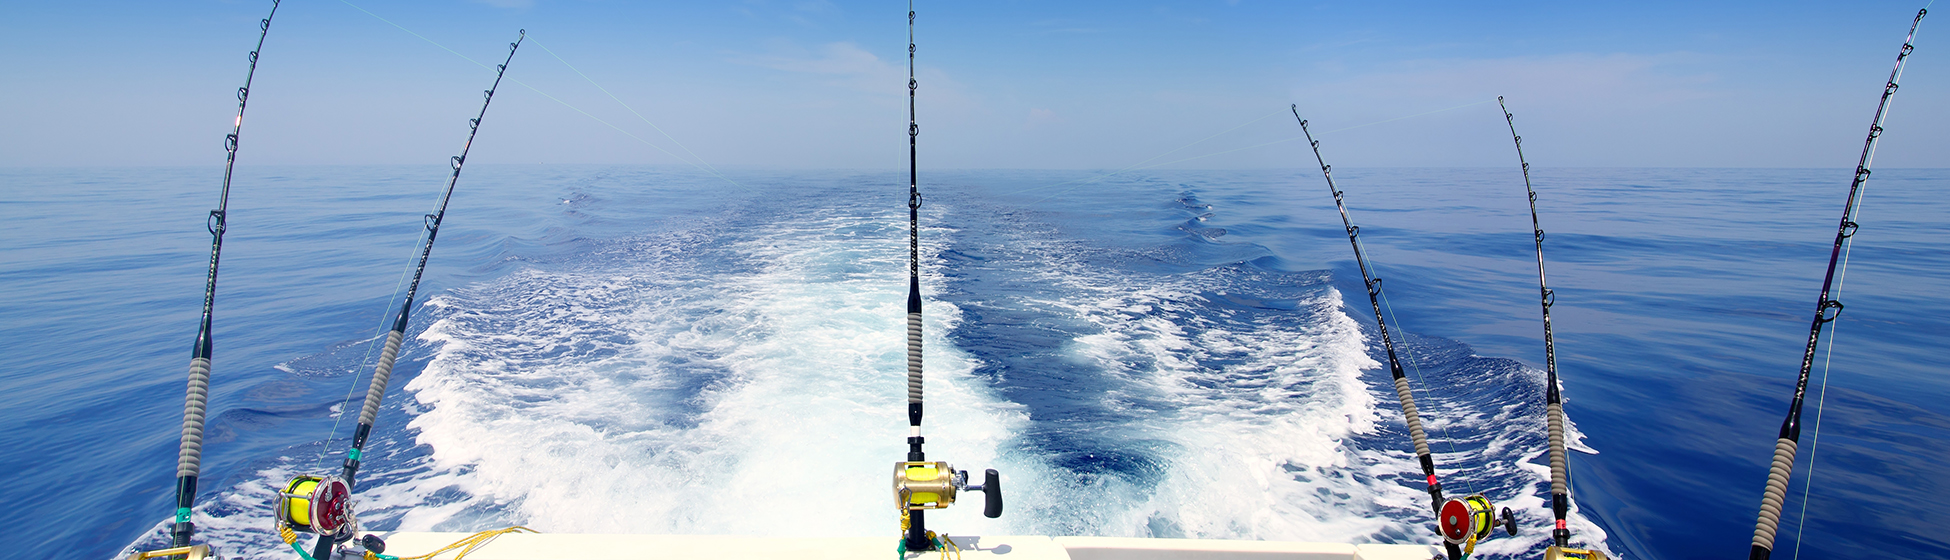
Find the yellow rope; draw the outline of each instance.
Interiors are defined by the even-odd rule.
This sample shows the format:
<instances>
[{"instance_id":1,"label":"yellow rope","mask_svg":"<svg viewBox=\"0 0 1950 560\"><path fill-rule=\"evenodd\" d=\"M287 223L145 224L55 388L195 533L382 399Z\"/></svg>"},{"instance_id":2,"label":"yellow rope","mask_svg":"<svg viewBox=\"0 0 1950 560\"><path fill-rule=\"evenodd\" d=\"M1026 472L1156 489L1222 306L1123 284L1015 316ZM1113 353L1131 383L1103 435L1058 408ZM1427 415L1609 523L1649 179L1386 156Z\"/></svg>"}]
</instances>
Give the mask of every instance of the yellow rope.
<instances>
[{"instance_id":1,"label":"yellow rope","mask_svg":"<svg viewBox=\"0 0 1950 560\"><path fill-rule=\"evenodd\" d=\"M960 550L957 544L953 542L951 538L944 534L940 537L947 543L948 548L942 550L941 553L942 560L948 560L949 556L949 549L953 549L954 560L961 560Z\"/></svg>"},{"instance_id":2,"label":"yellow rope","mask_svg":"<svg viewBox=\"0 0 1950 560\"><path fill-rule=\"evenodd\" d=\"M460 550L451 560L462 560L469 554L484 546L501 535L515 533L539 533L522 525L507 528L476 533L440 549L430 553L418 556L398 556L396 560L428 560L443 553ZM366 556L366 560L380 560L379 556L369 551Z\"/></svg>"}]
</instances>

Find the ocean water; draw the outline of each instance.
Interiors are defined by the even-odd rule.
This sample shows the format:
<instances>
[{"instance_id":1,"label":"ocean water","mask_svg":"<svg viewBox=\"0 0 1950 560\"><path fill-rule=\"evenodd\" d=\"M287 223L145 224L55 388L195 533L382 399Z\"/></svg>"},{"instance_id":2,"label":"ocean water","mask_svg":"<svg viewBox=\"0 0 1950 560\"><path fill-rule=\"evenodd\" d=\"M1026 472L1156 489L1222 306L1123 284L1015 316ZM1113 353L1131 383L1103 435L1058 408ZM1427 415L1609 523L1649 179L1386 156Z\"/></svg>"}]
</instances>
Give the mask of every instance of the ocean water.
<instances>
[{"instance_id":1,"label":"ocean water","mask_svg":"<svg viewBox=\"0 0 1950 560\"><path fill-rule=\"evenodd\" d=\"M905 285L905 172L732 169L737 186L684 168L475 165L462 177L362 472L357 506L366 529L471 531L520 524L551 532L896 536L886 471L904 452L902 313ZM955 532L1432 543L1434 528L1353 261L1325 185L1313 170L1147 172L1107 177L1080 171L947 171L922 173L929 458L1004 473L1009 513L990 521L969 504L929 516L930 527ZM1575 541L1631 559L1744 556L1775 435L1784 412L1850 171L1818 169L1543 169L1536 169L1566 410L1580 435L1572 460ZM198 314L218 168L0 169L0 290L8 350L0 372L0 430L7 434L0 518L21 547L61 558L104 558L156 542L170 512L184 374ZM196 520L203 538L245 558L290 558L270 530L270 495L289 475L336 471L372 359L446 167L240 167L220 276L211 416ZM1484 557L1536 558L1548 539L1541 334L1527 211L1515 169L1349 169L1336 173L1386 290L1448 493L1479 492L1518 512L1522 533L1479 545ZM1945 514L1950 378L1945 359L1949 170L1887 170L1871 181L1841 299L1827 392L1810 394L1809 425L1777 556L1846 557L1871 549L1912 557L1950 557Z\"/></svg>"}]
</instances>

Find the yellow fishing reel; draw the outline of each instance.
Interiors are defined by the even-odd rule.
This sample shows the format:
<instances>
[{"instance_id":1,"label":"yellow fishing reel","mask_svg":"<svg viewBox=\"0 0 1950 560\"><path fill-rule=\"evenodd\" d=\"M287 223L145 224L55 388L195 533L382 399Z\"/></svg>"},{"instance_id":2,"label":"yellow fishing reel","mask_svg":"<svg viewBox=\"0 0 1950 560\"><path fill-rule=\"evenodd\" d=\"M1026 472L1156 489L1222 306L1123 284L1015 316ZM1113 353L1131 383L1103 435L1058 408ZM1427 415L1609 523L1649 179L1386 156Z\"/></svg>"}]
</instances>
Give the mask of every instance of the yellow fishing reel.
<instances>
[{"instance_id":1,"label":"yellow fishing reel","mask_svg":"<svg viewBox=\"0 0 1950 560\"><path fill-rule=\"evenodd\" d=\"M997 519L1004 510L998 471L991 469L986 470L983 485L968 485L968 471L956 471L947 462L898 462L895 469L893 485L897 507L904 511L947 508L954 503L959 492L966 491L979 491L985 494L984 516Z\"/></svg>"},{"instance_id":2,"label":"yellow fishing reel","mask_svg":"<svg viewBox=\"0 0 1950 560\"><path fill-rule=\"evenodd\" d=\"M1511 536L1517 533L1514 516L1508 508L1502 509L1500 523L1495 508L1486 497L1478 494L1446 501L1440 511L1438 525L1446 542L1456 545L1466 545L1472 549L1476 541L1487 539L1497 525L1502 525Z\"/></svg>"},{"instance_id":3,"label":"yellow fishing reel","mask_svg":"<svg viewBox=\"0 0 1950 560\"><path fill-rule=\"evenodd\" d=\"M351 488L340 478L328 476L323 477L304 475L292 479L278 494L275 507L275 518L282 534L287 530L301 532L315 533L338 542L348 541L357 531L357 522L351 508Z\"/></svg>"}]
</instances>

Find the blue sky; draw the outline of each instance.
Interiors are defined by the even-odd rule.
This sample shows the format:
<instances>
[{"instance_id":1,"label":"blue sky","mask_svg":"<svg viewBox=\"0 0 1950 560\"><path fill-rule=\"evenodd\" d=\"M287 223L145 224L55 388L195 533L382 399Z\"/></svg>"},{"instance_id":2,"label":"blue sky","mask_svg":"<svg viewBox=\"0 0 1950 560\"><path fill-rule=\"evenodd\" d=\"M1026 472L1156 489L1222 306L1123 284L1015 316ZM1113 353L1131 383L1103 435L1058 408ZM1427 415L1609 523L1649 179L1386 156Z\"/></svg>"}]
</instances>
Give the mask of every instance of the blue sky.
<instances>
[{"instance_id":1,"label":"blue sky","mask_svg":"<svg viewBox=\"0 0 1950 560\"><path fill-rule=\"evenodd\" d=\"M1494 96L1507 95L1533 164L1551 166L1850 167L1918 2L1387 3L1219 1L1169 2L919 2L917 25L921 162L925 168L1118 168L1148 160L1175 168L1301 167L1311 163L1298 137L1290 102L1312 121L1333 164L1349 166L1498 166L1513 159ZM713 165L905 168L905 2L759 1L698 3L583 0L353 1L359 6L482 63L494 64L520 28L530 32L506 83L485 121L474 162L678 164L693 153ZM7 2L0 13L0 165L218 165L251 46L270 1ZM338 0L287 0L266 43L245 125L239 165L437 163L457 151L493 73ZM1950 21L1926 17L1877 158L1878 167L1950 167ZM566 65L578 69L683 144L675 144Z\"/></svg>"}]
</instances>

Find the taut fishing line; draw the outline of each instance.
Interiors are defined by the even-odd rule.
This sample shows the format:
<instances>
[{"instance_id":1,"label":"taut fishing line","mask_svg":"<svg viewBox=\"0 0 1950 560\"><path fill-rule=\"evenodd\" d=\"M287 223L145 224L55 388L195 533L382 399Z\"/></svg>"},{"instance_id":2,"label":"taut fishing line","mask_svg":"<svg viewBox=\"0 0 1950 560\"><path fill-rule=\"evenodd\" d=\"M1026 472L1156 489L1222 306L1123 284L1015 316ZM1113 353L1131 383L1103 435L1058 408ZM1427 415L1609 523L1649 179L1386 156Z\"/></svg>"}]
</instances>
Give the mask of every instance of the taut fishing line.
<instances>
[{"instance_id":1,"label":"taut fishing line","mask_svg":"<svg viewBox=\"0 0 1950 560\"><path fill-rule=\"evenodd\" d=\"M1829 330L1820 387L1817 399L1817 412L1813 435L1810 442L1808 470L1804 483L1803 499L1798 521L1794 557L1798 560L1806 524L1807 507L1814 477L1820 430L1825 406L1826 385L1831 371L1833 350L1840 326L1838 322ZM1844 246L1839 270L1836 279L1835 296L1838 300L1845 285L1846 273L1852 251L1852 238ZM1868 185L1865 180L1855 206L1857 216L1866 198ZM1864 168L1873 162L1875 146L1871 145L1864 160ZM1893 97L1885 105L1885 115L1889 107L1893 107ZM1901 67L1896 72L1896 79L1900 79Z\"/></svg>"},{"instance_id":2,"label":"taut fishing line","mask_svg":"<svg viewBox=\"0 0 1950 560\"><path fill-rule=\"evenodd\" d=\"M1407 338L1408 331L1403 323L1397 318L1385 290L1380 292L1382 307L1388 313L1390 321L1393 321L1404 339L1401 347L1413 373L1419 390L1431 404L1433 399L1423 374L1419 368L1418 360ZM1461 455L1456 447L1455 441L1448 428L1450 423L1444 422L1440 428L1444 440L1451 449L1452 455ZM1478 494L1470 478L1462 477L1459 472L1455 477L1461 480L1470 494ZM1367 265L1377 278L1381 276L1377 267L1370 258ZM1424 411L1423 416L1429 416ZM1361 241L1364 249L1366 245Z\"/></svg>"},{"instance_id":3,"label":"taut fishing line","mask_svg":"<svg viewBox=\"0 0 1950 560\"><path fill-rule=\"evenodd\" d=\"M703 171L742 189L750 190L746 186L717 173L714 169L708 169L684 157L671 152L664 148L583 110L518 79L510 78L509 80L559 104L585 116L618 132L630 137L671 157L686 163L699 170ZM362 12L444 50L485 69L494 69L488 66L449 48L431 39L417 33L385 18L364 9L345 0L339 0L344 4ZM653 123L652 128L656 128Z\"/></svg>"},{"instance_id":4,"label":"taut fishing line","mask_svg":"<svg viewBox=\"0 0 1950 560\"><path fill-rule=\"evenodd\" d=\"M1927 12L1926 7L1916 14L1887 81L1854 173L1844 211L1838 226L1788 411L1779 431L1750 547L1750 560L1766 560L1771 556L1796 459L1802 427L1802 410L1822 332L1824 326L1837 320L1844 307L1831 293L1839 294L1838 269L1845 276L1847 254L1852 251L1852 237L1859 229L1857 217L1871 172L1873 156L1908 57L1912 53L1915 34ZM1831 344L1823 367L1822 398L1818 400L1817 423L1820 418L1831 363L1834 333L1828 334ZM1805 527L1806 504L1813 472L1804 491L1801 519L1797 527ZM1796 550L1798 555L1801 538L1797 532ZM1813 448L1811 444L1810 471L1813 467Z\"/></svg>"},{"instance_id":5,"label":"taut fishing line","mask_svg":"<svg viewBox=\"0 0 1950 560\"><path fill-rule=\"evenodd\" d=\"M361 372L371 365L372 354L377 343L385 337L392 310L400 295L400 288L404 286L414 267L414 261L425 238L425 229L421 227L421 232L411 249L406 263L385 307L380 314L380 323L375 331L375 335L366 341L366 349L350 381L346 395L340 399L340 408L328 437L320 447L315 459L315 466L322 469L327 465L326 458L330 442L336 439L336 432L349 411L346 407L356 393L358 382L362 377Z\"/></svg>"},{"instance_id":6,"label":"taut fishing line","mask_svg":"<svg viewBox=\"0 0 1950 560\"><path fill-rule=\"evenodd\" d=\"M601 91L661 134L698 161L702 165L715 175L717 174L716 169L686 146L649 120L631 106L623 101L584 73L537 40L535 45L540 48ZM720 174L719 178L724 179Z\"/></svg>"}]
</instances>

